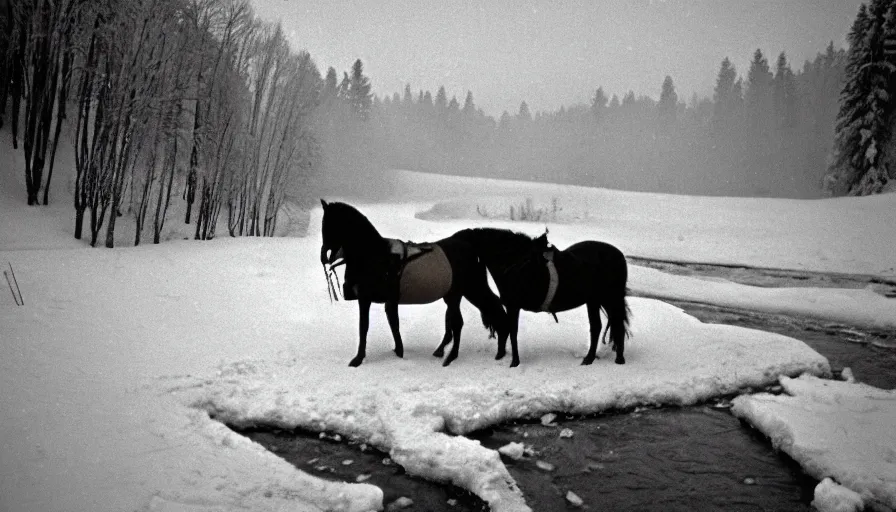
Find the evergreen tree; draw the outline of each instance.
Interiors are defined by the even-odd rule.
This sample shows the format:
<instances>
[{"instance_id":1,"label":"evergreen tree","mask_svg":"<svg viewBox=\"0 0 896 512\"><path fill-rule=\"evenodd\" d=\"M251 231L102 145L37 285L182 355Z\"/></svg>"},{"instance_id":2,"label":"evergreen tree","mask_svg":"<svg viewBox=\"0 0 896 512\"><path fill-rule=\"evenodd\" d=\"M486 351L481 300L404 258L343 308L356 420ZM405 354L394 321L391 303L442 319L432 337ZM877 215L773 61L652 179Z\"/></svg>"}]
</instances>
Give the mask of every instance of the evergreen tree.
<instances>
[{"instance_id":1,"label":"evergreen tree","mask_svg":"<svg viewBox=\"0 0 896 512\"><path fill-rule=\"evenodd\" d=\"M448 110L451 112L455 112L459 111L460 107L459 103L456 97L457 96L453 96L448 105Z\"/></svg>"},{"instance_id":2,"label":"evergreen tree","mask_svg":"<svg viewBox=\"0 0 896 512\"><path fill-rule=\"evenodd\" d=\"M773 93L772 86L773 76L770 70L767 59L763 55L760 49L756 49L747 77L746 90L744 94L744 105L750 127L755 132L764 132L767 127L773 108Z\"/></svg>"},{"instance_id":3,"label":"evergreen tree","mask_svg":"<svg viewBox=\"0 0 896 512\"><path fill-rule=\"evenodd\" d=\"M464 105L462 111L465 115L471 116L475 113L476 109L474 103L472 92L468 90L465 100Z\"/></svg>"},{"instance_id":4,"label":"evergreen tree","mask_svg":"<svg viewBox=\"0 0 896 512\"><path fill-rule=\"evenodd\" d=\"M725 57L722 61L716 82L714 93L713 121L717 129L725 129L730 128L737 113L738 105L741 101L741 93L737 76L736 70L729 58Z\"/></svg>"},{"instance_id":5,"label":"evergreen tree","mask_svg":"<svg viewBox=\"0 0 896 512\"><path fill-rule=\"evenodd\" d=\"M671 77L667 75L663 81L660 98L658 105L658 110L661 124L667 126L673 124L676 119L678 97Z\"/></svg>"},{"instance_id":6,"label":"evergreen tree","mask_svg":"<svg viewBox=\"0 0 896 512\"><path fill-rule=\"evenodd\" d=\"M773 81L773 92L774 108L776 116L776 126L783 135L793 129L798 124L798 103L796 83L793 71L787 61L785 53L783 51L777 59L775 75Z\"/></svg>"},{"instance_id":7,"label":"evergreen tree","mask_svg":"<svg viewBox=\"0 0 896 512\"><path fill-rule=\"evenodd\" d=\"M350 97L349 93L350 89L351 81L348 75L348 73L344 72L342 80L337 88L337 97L346 101L350 101Z\"/></svg>"},{"instance_id":8,"label":"evergreen tree","mask_svg":"<svg viewBox=\"0 0 896 512\"><path fill-rule=\"evenodd\" d=\"M372 99L370 79L363 75L363 65L361 60L357 58L352 67L352 73L348 88L348 94L353 111L357 114L364 120L368 120Z\"/></svg>"},{"instance_id":9,"label":"evergreen tree","mask_svg":"<svg viewBox=\"0 0 896 512\"><path fill-rule=\"evenodd\" d=\"M434 103L437 108L440 112L444 110L447 106L447 95L444 86L440 86L437 92Z\"/></svg>"},{"instance_id":10,"label":"evergreen tree","mask_svg":"<svg viewBox=\"0 0 896 512\"><path fill-rule=\"evenodd\" d=\"M499 124L500 128L505 130L510 128L511 122L511 117L505 109L500 117Z\"/></svg>"},{"instance_id":11,"label":"evergreen tree","mask_svg":"<svg viewBox=\"0 0 896 512\"><path fill-rule=\"evenodd\" d=\"M604 115L606 107L607 107L608 99L601 86L597 89L593 98L591 102L591 109L594 116L599 119Z\"/></svg>"},{"instance_id":12,"label":"evergreen tree","mask_svg":"<svg viewBox=\"0 0 896 512\"><path fill-rule=\"evenodd\" d=\"M335 99L338 95L338 79L336 70L332 67L329 67L327 71L323 85L321 89L321 103L325 103L330 100Z\"/></svg>"},{"instance_id":13,"label":"evergreen tree","mask_svg":"<svg viewBox=\"0 0 896 512\"><path fill-rule=\"evenodd\" d=\"M404 91L403 101L404 107L410 107L413 103L413 99L410 84L406 84Z\"/></svg>"},{"instance_id":14,"label":"evergreen tree","mask_svg":"<svg viewBox=\"0 0 896 512\"><path fill-rule=\"evenodd\" d=\"M519 111L517 118L523 122L527 122L532 120L532 116L530 112L529 108L526 102L522 101L520 106Z\"/></svg>"},{"instance_id":15,"label":"evergreen tree","mask_svg":"<svg viewBox=\"0 0 896 512\"><path fill-rule=\"evenodd\" d=\"M872 194L882 191L892 177L888 168L893 165L893 120L894 104L891 95L895 85L896 56L884 54L884 40L896 37L896 3L891 0L873 0L868 8L862 4L848 36L850 47L847 59L846 75L836 127L834 157L830 172L825 181L825 189L834 194L848 193L856 195Z\"/></svg>"},{"instance_id":16,"label":"evergreen tree","mask_svg":"<svg viewBox=\"0 0 896 512\"><path fill-rule=\"evenodd\" d=\"M609 107L611 110L616 109L620 106L620 101L618 95L614 94L611 99L609 103Z\"/></svg>"}]
</instances>

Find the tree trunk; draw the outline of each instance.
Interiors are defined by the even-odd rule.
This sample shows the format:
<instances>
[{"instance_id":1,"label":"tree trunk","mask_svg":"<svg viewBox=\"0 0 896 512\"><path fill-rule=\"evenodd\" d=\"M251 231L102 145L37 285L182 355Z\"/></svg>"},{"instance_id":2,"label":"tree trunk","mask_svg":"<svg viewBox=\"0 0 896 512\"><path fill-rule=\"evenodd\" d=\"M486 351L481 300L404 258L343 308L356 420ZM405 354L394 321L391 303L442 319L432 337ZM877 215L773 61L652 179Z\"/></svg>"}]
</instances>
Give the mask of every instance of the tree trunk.
<instances>
[{"instance_id":1,"label":"tree trunk","mask_svg":"<svg viewBox=\"0 0 896 512\"><path fill-rule=\"evenodd\" d=\"M62 127L62 123L66 118L66 112L69 83L69 78L71 70L71 52L69 48L66 48L63 53L62 74L62 83L58 92L58 105L55 131L52 145L50 153L46 184L44 189L43 204L48 205L48 198L52 177L55 162L55 158ZM70 43L68 36L66 45Z\"/></svg>"}]
</instances>

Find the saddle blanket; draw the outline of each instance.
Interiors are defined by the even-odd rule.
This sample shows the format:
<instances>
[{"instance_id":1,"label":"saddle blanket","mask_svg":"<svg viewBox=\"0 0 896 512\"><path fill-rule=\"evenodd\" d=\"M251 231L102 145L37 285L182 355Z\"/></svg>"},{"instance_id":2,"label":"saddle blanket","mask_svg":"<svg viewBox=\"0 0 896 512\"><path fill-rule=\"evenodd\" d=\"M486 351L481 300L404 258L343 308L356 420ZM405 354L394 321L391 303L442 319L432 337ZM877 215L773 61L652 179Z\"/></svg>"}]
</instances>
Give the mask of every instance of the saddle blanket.
<instances>
[{"instance_id":1,"label":"saddle blanket","mask_svg":"<svg viewBox=\"0 0 896 512\"><path fill-rule=\"evenodd\" d=\"M434 302L444 297L451 288L453 275L450 263L441 247L436 244L419 244L406 243L399 240L390 240L390 253L400 256L405 263L400 273L399 288L399 304L426 304Z\"/></svg>"}]
</instances>

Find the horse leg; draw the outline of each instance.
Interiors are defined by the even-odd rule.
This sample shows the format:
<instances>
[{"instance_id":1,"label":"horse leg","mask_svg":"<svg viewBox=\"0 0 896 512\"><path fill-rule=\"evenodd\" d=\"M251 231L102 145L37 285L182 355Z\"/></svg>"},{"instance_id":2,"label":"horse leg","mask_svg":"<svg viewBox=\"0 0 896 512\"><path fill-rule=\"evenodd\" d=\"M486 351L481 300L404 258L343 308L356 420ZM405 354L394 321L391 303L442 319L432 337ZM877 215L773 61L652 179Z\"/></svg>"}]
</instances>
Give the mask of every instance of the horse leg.
<instances>
[{"instance_id":1,"label":"horse leg","mask_svg":"<svg viewBox=\"0 0 896 512\"><path fill-rule=\"evenodd\" d=\"M442 365L447 366L458 357L461 331L464 323L463 317L460 308L460 302L461 296L446 298L445 301L448 306L448 314L450 318L451 330L452 336L454 340L451 350Z\"/></svg>"},{"instance_id":2,"label":"horse leg","mask_svg":"<svg viewBox=\"0 0 896 512\"><path fill-rule=\"evenodd\" d=\"M358 351L355 357L350 361L349 366L354 367L360 366L366 355L366 341L369 324L369 320L370 300L359 297L358 299L359 311L359 340Z\"/></svg>"},{"instance_id":3,"label":"horse leg","mask_svg":"<svg viewBox=\"0 0 896 512\"><path fill-rule=\"evenodd\" d=\"M596 302L587 302L587 307L590 329L590 346L587 354L581 364L584 365L590 365L597 358L596 351L602 328L602 322L600 314L600 304Z\"/></svg>"},{"instance_id":4,"label":"horse leg","mask_svg":"<svg viewBox=\"0 0 896 512\"><path fill-rule=\"evenodd\" d=\"M510 367L515 367L519 366L520 362L518 351L517 336L519 320L520 310L519 306L508 306L507 310L507 314L509 325L509 335L511 343L512 360Z\"/></svg>"},{"instance_id":5,"label":"horse leg","mask_svg":"<svg viewBox=\"0 0 896 512\"><path fill-rule=\"evenodd\" d=\"M399 327L398 306L398 302L387 302L385 305L385 309L388 321L393 337L395 345L394 352L399 358L403 358L403 345Z\"/></svg>"},{"instance_id":6,"label":"horse leg","mask_svg":"<svg viewBox=\"0 0 896 512\"><path fill-rule=\"evenodd\" d=\"M440 358L444 356L444 348L451 342L452 338L450 320L450 310L446 309L445 316L445 333L443 337L442 341L435 351L433 352L433 356Z\"/></svg>"}]
</instances>

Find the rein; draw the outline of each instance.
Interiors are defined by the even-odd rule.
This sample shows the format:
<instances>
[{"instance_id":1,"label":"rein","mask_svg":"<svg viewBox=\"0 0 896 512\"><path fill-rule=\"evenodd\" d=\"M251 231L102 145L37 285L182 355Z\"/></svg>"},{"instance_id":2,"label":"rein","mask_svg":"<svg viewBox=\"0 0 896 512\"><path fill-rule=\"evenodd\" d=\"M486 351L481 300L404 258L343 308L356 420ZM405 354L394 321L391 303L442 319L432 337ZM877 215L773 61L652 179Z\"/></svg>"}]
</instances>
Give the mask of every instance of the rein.
<instances>
[{"instance_id":1,"label":"rein","mask_svg":"<svg viewBox=\"0 0 896 512\"><path fill-rule=\"evenodd\" d=\"M345 259L335 264L330 265L329 270L326 263L322 263L325 275L328 293L331 303L334 301L339 301L339 297L337 291L341 286L338 275L335 270L336 267L345 264ZM334 286L332 280L335 276L336 282L336 286Z\"/></svg>"}]
</instances>

